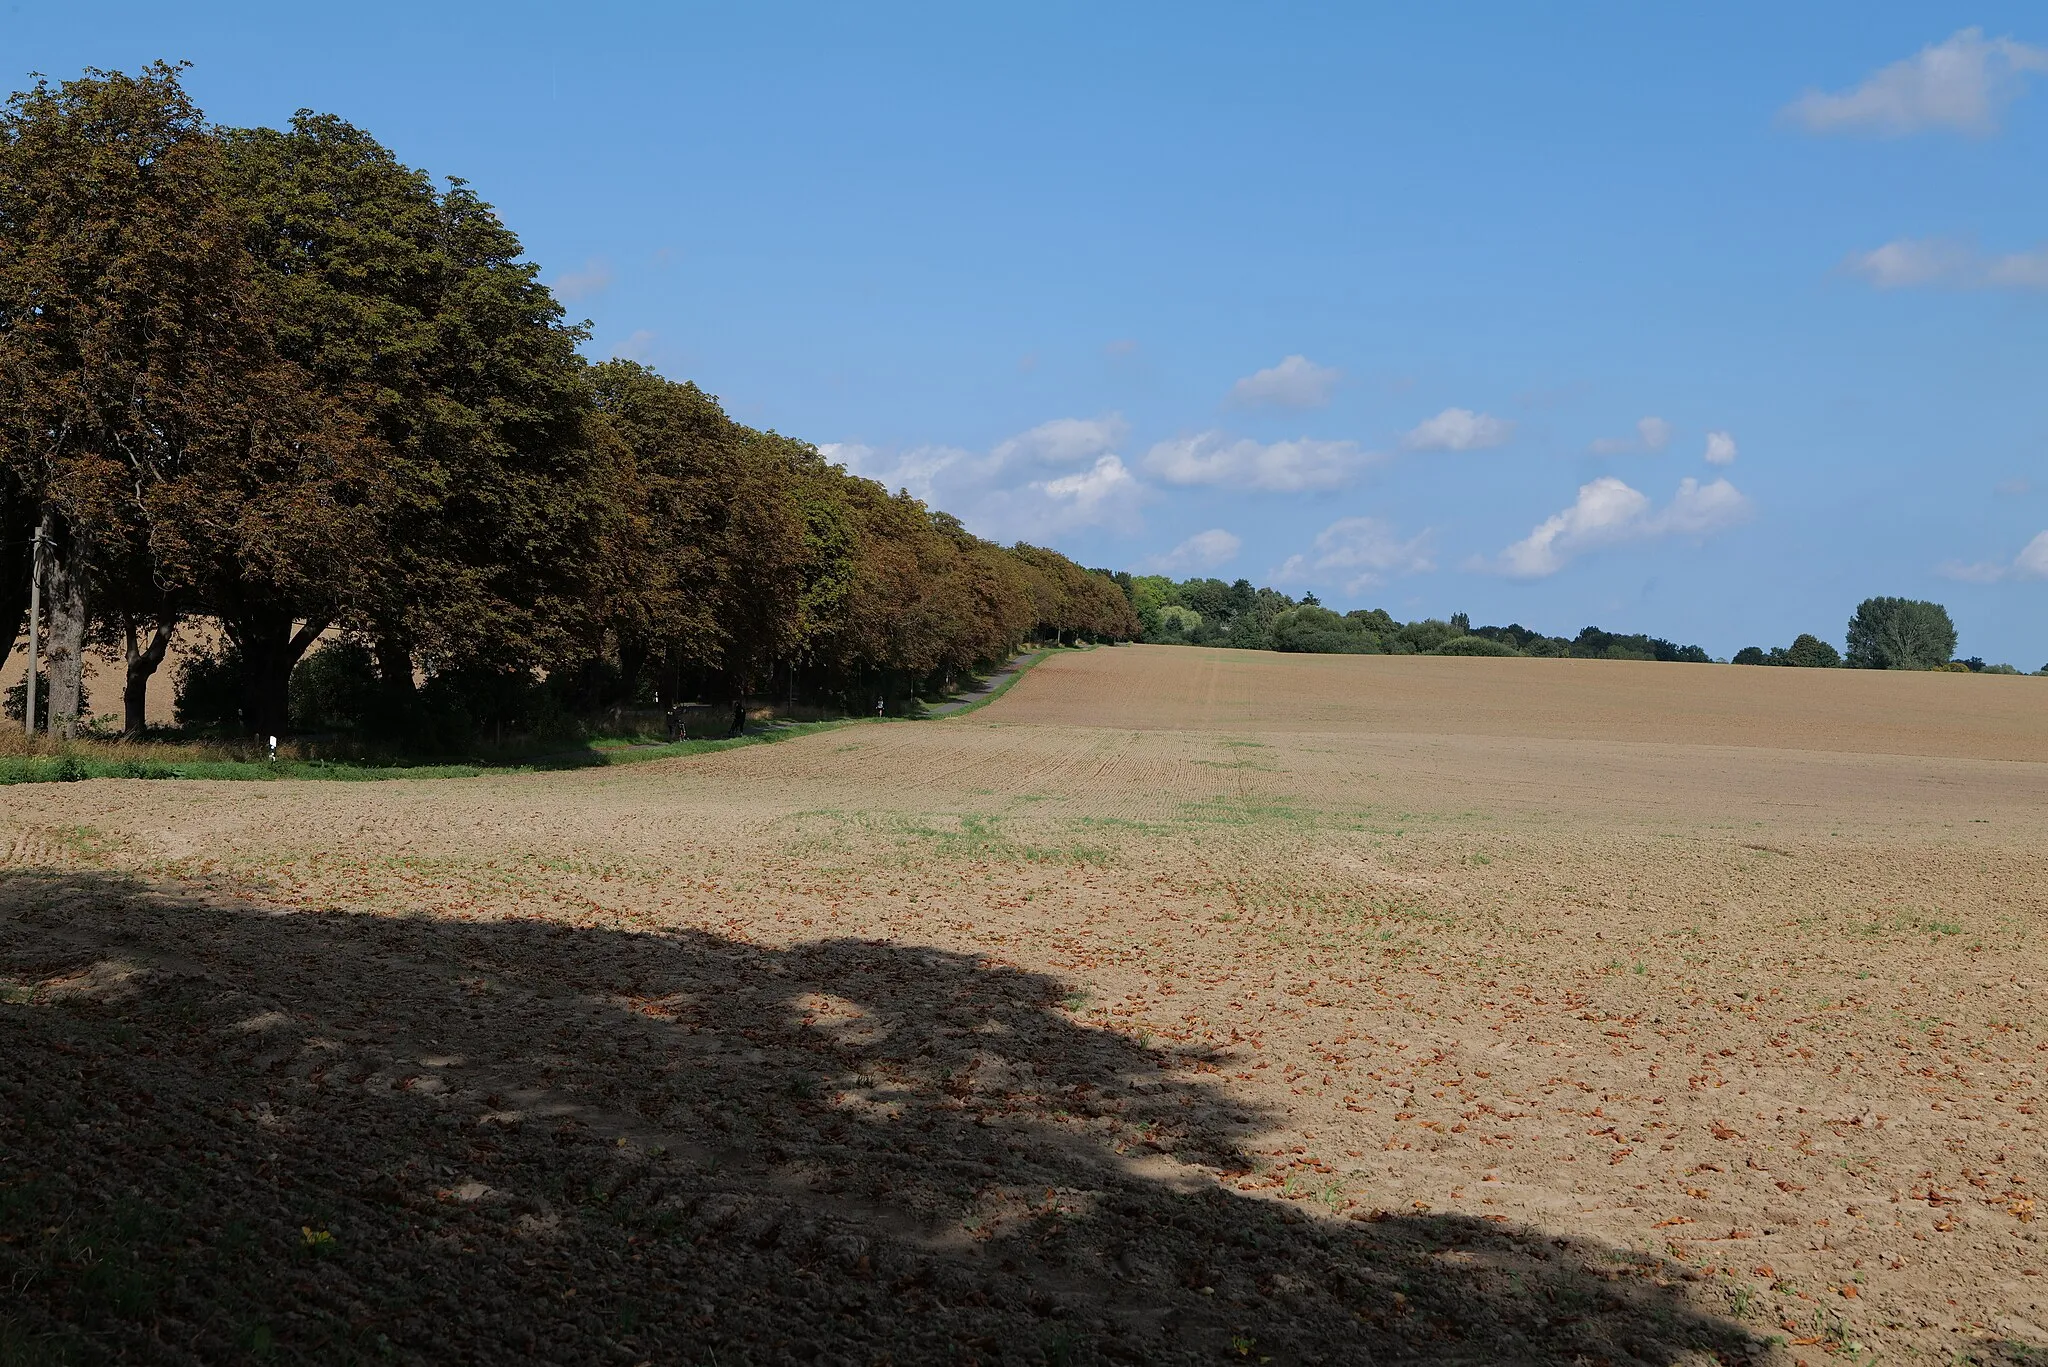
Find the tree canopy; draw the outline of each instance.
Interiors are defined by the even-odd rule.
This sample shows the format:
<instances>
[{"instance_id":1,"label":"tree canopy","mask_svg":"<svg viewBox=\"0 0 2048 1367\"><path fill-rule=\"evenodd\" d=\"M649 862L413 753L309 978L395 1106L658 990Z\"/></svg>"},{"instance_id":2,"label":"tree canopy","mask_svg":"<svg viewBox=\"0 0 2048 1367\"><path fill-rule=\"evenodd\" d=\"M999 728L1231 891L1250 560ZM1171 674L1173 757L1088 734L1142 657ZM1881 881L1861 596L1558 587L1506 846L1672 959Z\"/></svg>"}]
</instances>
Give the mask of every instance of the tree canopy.
<instances>
[{"instance_id":1,"label":"tree canopy","mask_svg":"<svg viewBox=\"0 0 2048 1367\"><path fill-rule=\"evenodd\" d=\"M904 693L1007 657L1024 639L1128 640L1139 627L1120 583L1045 548L988 544L950 517L827 463L809 443L735 423L709 394L626 361L594 364L513 232L458 178L440 184L343 119L302 109L285 129L216 127L192 104L174 67L160 63L135 76L97 71L16 94L0 112L0 549L0 631L10 645L23 622L26 532L41 526L50 545L52 719L78 712L79 656L90 638L127 643L131 725L172 623L192 615L219 623L223 648L180 688L190 716L248 734L283 733L292 724L294 669L323 635L344 638L299 691L298 715L334 717L419 742L530 720L535 708L607 706L776 688L817 697Z\"/></svg>"},{"instance_id":2,"label":"tree canopy","mask_svg":"<svg viewBox=\"0 0 2048 1367\"><path fill-rule=\"evenodd\" d=\"M1847 663L1858 668L1927 670L1943 665L1953 657L1957 641L1957 632L1944 606L1931 602L1893 597L1870 597L1861 603L1847 626Z\"/></svg>"}]
</instances>

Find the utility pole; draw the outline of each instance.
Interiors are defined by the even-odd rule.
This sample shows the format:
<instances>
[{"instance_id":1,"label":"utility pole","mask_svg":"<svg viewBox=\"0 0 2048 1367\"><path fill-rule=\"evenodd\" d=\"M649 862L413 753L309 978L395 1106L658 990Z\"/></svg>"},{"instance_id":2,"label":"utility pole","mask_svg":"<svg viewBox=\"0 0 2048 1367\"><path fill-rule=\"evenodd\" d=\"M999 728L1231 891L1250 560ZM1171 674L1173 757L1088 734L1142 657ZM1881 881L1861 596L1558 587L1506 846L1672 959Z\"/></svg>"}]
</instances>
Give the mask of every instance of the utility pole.
<instances>
[{"instance_id":1,"label":"utility pole","mask_svg":"<svg viewBox=\"0 0 2048 1367\"><path fill-rule=\"evenodd\" d=\"M40 587L42 575L42 558L43 534L40 525L33 532L31 590L29 618L29 638L24 717L26 734L32 739L36 732L37 704L37 675L39 667L40 632Z\"/></svg>"}]
</instances>

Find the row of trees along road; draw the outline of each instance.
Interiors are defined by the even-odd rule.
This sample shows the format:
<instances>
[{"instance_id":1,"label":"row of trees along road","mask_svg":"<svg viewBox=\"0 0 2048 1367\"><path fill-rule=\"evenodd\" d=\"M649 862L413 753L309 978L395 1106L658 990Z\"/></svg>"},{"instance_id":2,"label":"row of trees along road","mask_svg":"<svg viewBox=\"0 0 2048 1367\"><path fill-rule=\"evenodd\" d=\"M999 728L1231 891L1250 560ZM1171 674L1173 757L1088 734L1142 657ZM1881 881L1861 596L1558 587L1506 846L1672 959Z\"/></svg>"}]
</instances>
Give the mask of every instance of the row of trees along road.
<instances>
[{"instance_id":1,"label":"row of trees along road","mask_svg":"<svg viewBox=\"0 0 2048 1367\"><path fill-rule=\"evenodd\" d=\"M181 88L178 68L159 63L135 75L100 72L14 94L0 117L0 657L23 628L31 536L43 535L49 634L49 714L60 729L78 716L81 654L96 640L126 654L128 729L141 730L143 694L179 622L203 616L220 624L244 734L285 732L291 672L322 634L340 628L371 658L387 724L402 729L424 677L478 727L544 675L588 705L801 686L813 700L903 690L1000 660L1027 638L1129 639L1139 627L1115 581L1045 549L987 544L947 516L826 463L809 444L733 422L709 395L625 360L593 364L515 236L460 179L441 186L342 119L302 111L286 129L213 127Z\"/></svg>"}]
</instances>

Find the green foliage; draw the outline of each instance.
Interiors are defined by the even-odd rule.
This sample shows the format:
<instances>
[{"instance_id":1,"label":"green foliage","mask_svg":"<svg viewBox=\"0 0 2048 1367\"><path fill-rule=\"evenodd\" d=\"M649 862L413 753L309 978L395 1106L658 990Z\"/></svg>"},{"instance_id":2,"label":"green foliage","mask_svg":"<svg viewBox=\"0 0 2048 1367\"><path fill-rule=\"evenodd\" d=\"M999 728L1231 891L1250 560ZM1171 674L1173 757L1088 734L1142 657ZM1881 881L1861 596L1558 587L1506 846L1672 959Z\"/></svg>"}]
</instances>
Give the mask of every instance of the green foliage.
<instances>
[{"instance_id":1,"label":"green foliage","mask_svg":"<svg viewBox=\"0 0 2048 1367\"><path fill-rule=\"evenodd\" d=\"M1893 597L1872 597L1862 602L1849 622L1847 664L1858 668L1927 670L1947 663L1953 655L1958 634L1945 608L1936 603Z\"/></svg>"},{"instance_id":2,"label":"green foliage","mask_svg":"<svg viewBox=\"0 0 2048 1367\"><path fill-rule=\"evenodd\" d=\"M1841 656L1834 646L1810 634L1800 634L1784 653L1782 664L1793 667L1838 667L1841 663Z\"/></svg>"},{"instance_id":3,"label":"green foliage","mask_svg":"<svg viewBox=\"0 0 2048 1367\"><path fill-rule=\"evenodd\" d=\"M226 643L213 651L193 654L184 661L175 677L175 716L179 726L194 731L225 734L243 734L241 681L242 663L237 648Z\"/></svg>"},{"instance_id":4,"label":"green foliage","mask_svg":"<svg viewBox=\"0 0 2048 1367\"><path fill-rule=\"evenodd\" d=\"M0 714L4 714L5 719L19 725L25 723L27 682L25 678L5 690L4 702L0 702ZM37 690L39 719L47 711L49 682L45 673L39 670L37 674ZM79 711L81 716L88 714L91 706L88 692L81 682L79 696Z\"/></svg>"},{"instance_id":5,"label":"green foliage","mask_svg":"<svg viewBox=\"0 0 2048 1367\"><path fill-rule=\"evenodd\" d=\"M1040 547L990 545L947 515L827 463L810 444L734 422L710 395L626 361L586 364L573 326L510 228L459 179L435 180L341 118L302 110L284 129L208 125L168 65L133 76L95 72L57 87L43 81L0 107L0 571L19 560L21 531L46 521L60 550L51 582L86 586L66 610L123 627L210 617L226 640L178 679L179 714L191 727L250 736L308 729L415 748L459 745L509 729L549 735L597 709L760 692L838 703L941 689L1036 638L1072 643L1132 639L1138 584ZM13 572L0 590L0 629L10 644L22 614ZM350 643L306 653L336 626Z\"/></svg>"},{"instance_id":6,"label":"green foliage","mask_svg":"<svg viewBox=\"0 0 2048 1367\"><path fill-rule=\"evenodd\" d=\"M1756 646L1745 647L1732 658L1734 664L1813 668L1832 668L1842 665L1842 657L1832 645L1809 633L1803 633L1797 637L1790 647L1773 647L1767 652Z\"/></svg>"},{"instance_id":7,"label":"green foliage","mask_svg":"<svg viewBox=\"0 0 2048 1367\"><path fill-rule=\"evenodd\" d=\"M1169 603L1151 610L1153 626L1147 632L1148 639L1185 642L1199 639L1203 622L1199 613L1175 603Z\"/></svg>"},{"instance_id":8,"label":"green foliage","mask_svg":"<svg viewBox=\"0 0 2048 1367\"><path fill-rule=\"evenodd\" d=\"M1705 649L1642 635L1623 635L1588 626L1574 639L1548 636L1520 625L1473 627L1465 612L1403 624L1383 609L1355 609L1339 616L1308 595L1298 602L1270 588L1253 588L1249 582L1201 578L1176 583L1162 576L1133 576L1125 587L1144 641L1170 644L1221 645L1295 653L1412 654L1605 658L1710 663Z\"/></svg>"},{"instance_id":9,"label":"green foliage","mask_svg":"<svg viewBox=\"0 0 2048 1367\"><path fill-rule=\"evenodd\" d=\"M1436 653L1447 643L1466 634L1447 622L1435 619L1426 619L1401 626L1394 635L1394 640L1403 648L1399 653Z\"/></svg>"},{"instance_id":10,"label":"green foliage","mask_svg":"<svg viewBox=\"0 0 2048 1367\"><path fill-rule=\"evenodd\" d=\"M293 671L290 682L290 718L293 729L300 732L345 732L363 729L373 719L382 689L374 659L368 649L356 641L332 641L314 649Z\"/></svg>"},{"instance_id":11,"label":"green foliage","mask_svg":"<svg viewBox=\"0 0 2048 1367\"><path fill-rule=\"evenodd\" d=\"M1446 641L1432 653L1449 656L1481 656L1512 657L1519 656L1521 652L1504 642L1477 635L1467 635Z\"/></svg>"},{"instance_id":12,"label":"green foliage","mask_svg":"<svg viewBox=\"0 0 2048 1367\"><path fill-rule=\"evenodd\" d=\"M1265 648L1283 652L1373 654L1384 653L1379 637L1363 623L1315 605L1303 605L1281 610L1272 619L1266 631Z\"/></svg>"},{"instance_id":13,"label":"green foliage","mask_svg":"<svg viewBox=\"0 0 2048 1367\"><path fill-rule=\"evenodd\" d=\"M1667 640L1640 634L1616 634L1590 626L1583 629L1571 643L1568 654L1576 658L1696 663L1711 663L1711 657L1698 645L1679 646Z\"/></svg>"}]
</instances>

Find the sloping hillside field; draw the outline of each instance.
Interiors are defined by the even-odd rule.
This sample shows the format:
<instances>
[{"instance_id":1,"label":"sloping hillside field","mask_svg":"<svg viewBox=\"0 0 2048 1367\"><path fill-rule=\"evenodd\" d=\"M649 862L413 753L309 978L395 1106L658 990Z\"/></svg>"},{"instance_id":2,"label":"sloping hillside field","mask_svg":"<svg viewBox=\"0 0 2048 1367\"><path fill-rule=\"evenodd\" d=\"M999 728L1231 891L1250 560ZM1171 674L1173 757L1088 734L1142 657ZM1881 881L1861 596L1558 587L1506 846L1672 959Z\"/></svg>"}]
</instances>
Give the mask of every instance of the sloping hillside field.
<instances>
[{"instance_id":1,"label":"sloping hillside field","mask_svg":"<svg viewBox=\"0 0 2048 1367\"><path fill-rule=\"evenodd\" d=\"M1538 660L1301 657L1132 646L1054 656L985 710L935 722L862 724L788 743L633 768L405 784L94 782L7 789L0 808L0 1359L909 1363L2038 1361L2048 1347L2043 1003L2048 974L2048 681Z\"/></svg>"}]
</instances>

